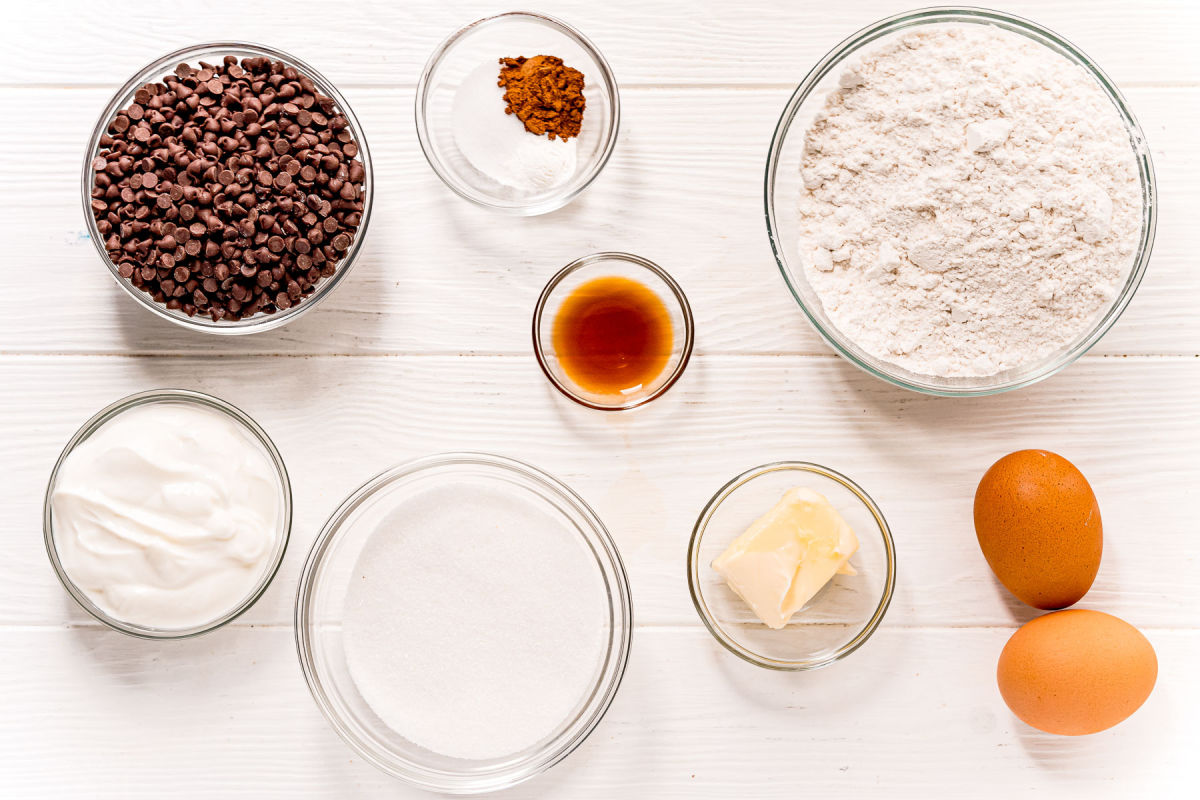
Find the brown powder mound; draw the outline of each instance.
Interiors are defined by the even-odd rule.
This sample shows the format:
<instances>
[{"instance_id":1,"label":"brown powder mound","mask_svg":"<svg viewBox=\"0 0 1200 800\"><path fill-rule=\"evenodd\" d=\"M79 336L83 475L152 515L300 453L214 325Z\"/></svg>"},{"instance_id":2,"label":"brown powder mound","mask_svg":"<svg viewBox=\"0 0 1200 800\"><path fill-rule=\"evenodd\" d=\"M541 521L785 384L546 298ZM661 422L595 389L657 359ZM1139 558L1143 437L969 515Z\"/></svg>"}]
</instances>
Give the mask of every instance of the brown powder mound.
<instances>
[{"instance_id":1,"label":"brown powder mound","mask_svg":"<svg viewBox=\"0 0 1200 800\"><path fill-rule=\"evenodd\" d=\"M549 138L566 140L579 135L586 101L583 95L584 77L580 71L564 65L562 59L554 56L539 55L532 58L501 58L498 85L505 88L506 113L516 115L523 123L527 131L536 135L546 134Z\"/></svg>"}]
</instances>

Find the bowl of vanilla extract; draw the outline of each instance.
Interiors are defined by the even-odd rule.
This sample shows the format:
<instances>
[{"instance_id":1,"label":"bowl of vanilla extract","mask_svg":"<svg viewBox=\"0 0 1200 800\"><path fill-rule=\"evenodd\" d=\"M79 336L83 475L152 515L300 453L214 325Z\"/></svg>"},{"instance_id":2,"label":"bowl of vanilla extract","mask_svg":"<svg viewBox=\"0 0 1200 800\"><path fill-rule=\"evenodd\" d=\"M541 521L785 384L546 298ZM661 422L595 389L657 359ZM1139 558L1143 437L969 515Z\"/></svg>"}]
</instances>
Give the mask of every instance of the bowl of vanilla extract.
<instances>
[{"instance_id":1,"label":"bowl of vanilla extract","mask_svg":"<svg viewBox=\"0 0 1200 800\"><path fill-rule=\"evenodd\" d=\"M566 266L550 279L537 301L532 324L534 351L538 362L549 381L563 395L585 407L600 410L627 410L646 404L667 392L681 377L689 361L694 343L694 323L690 306L681 287L665 270L649 260L628 253L604 252L581 257Z\"/></svg>"}]
</instances>

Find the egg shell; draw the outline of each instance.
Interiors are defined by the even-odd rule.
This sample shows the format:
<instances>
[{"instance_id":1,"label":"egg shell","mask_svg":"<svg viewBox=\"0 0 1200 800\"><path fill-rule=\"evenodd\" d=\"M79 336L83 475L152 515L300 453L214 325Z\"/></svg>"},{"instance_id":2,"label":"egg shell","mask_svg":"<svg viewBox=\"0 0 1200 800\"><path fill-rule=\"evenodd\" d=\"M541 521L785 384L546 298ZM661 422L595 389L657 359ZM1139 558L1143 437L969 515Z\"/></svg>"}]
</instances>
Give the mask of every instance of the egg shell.
<instances>
[{"instance_id":1,"label":"egg shell","mask_svg":"<svg viewBox=\"0 0 1200 800\"><path fill-rule=\"evenodd\" d=\"M1103 731L1126 719L1147 700L1156 682L1158 665L1153 645L1137 629L1117 617L1097 611L1074 609L1044 615L1028 622L1013 634L1001 653L997 669L997 681L1002 697L1016 716L1033 727L1056 735L1083 735Z\"/></svg>"},{"instance_id":2,"label":"egg shell","mask_svg":"<svg viewBox=\"0 0 1200 800\"><path fill-rule=\"evenodd\" d=\"M987 562L1001 583L1022 602L1040 609L1058 609L1072 605L1082 598L1090 588L1099 569L1103 548L1102 521L1096 497L1086 478L1069 460L1045 450L1022 450L1005 456L990 467L981 480L974 499L974 522L978 541Z\"/></svg>"}]
</instances>

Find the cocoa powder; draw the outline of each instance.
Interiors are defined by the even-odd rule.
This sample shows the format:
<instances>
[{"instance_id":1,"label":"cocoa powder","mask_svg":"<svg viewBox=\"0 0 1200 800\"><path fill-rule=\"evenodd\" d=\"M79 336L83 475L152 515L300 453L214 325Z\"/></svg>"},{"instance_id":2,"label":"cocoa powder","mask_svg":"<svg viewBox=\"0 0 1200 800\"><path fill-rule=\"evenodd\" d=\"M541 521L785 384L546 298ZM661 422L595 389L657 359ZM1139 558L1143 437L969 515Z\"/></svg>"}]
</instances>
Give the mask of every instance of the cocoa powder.
<instances>
[{"instance_id":1,"label":"cocoa powder","mask_svg":"<svg viewBox=\"0 0 1200 800\"><path fill-rule=\"evenodd\" d=\"M584 95L584 76L579 70L565 66L562 59L554 56L539 55L532 58L501 58L498 85L505 89L506 113L517 115L527 131L536 135L546 134L549 138L565 140L579 135L586 102Z\"/></svg>"}]
</instances>

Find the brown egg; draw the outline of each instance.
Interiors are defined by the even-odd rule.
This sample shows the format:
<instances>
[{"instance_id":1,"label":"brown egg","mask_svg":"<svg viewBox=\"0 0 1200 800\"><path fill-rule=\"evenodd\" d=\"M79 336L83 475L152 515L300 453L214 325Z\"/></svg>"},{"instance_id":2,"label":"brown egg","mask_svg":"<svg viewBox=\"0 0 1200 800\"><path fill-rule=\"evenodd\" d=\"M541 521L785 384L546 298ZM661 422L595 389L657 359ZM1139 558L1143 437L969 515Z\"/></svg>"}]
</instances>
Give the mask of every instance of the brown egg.
<instances>
[{"instance_id":1,"label":"brown egg","mask_svg":"<svg viewBox=\"0 0 1200 800\"><path fill-rule=\"evenodd\" d=\"M1001 458L985 473L977 489L974 502L974 523L981 550L997 578L1020 600L1039 609L1059 609L1074 604L1090 589L1099 568L1103 547L1101 516L1097 500L1087 480L1071 462L1056 454L1041 450L1021 450Z\"/></svg>"},{"instance_id":2,"label":"brown egg","mask_svg":"<svg viewBox=\"0 0 1200 800\"><path fill-rule=\"evenodd\" d=\"M1046 732L1063 735L1081 735L1100 732L1126 719L1144 703L1156 683L1157 661L1152 645L1137 629L1112 615L1090 610L1067 610L1041 616L1025 624L1009 639L998 661L997 680L1002 697L1015 715L1028 724Z\"/></svg>"}]
</instances>

